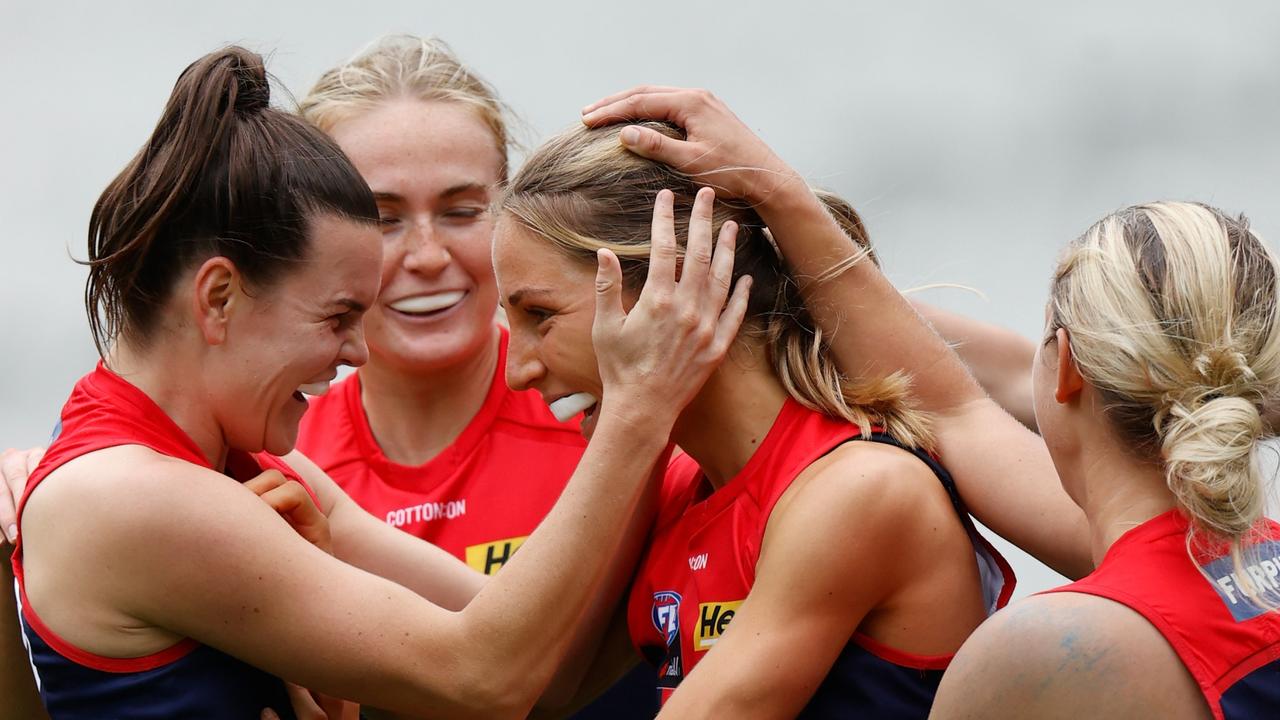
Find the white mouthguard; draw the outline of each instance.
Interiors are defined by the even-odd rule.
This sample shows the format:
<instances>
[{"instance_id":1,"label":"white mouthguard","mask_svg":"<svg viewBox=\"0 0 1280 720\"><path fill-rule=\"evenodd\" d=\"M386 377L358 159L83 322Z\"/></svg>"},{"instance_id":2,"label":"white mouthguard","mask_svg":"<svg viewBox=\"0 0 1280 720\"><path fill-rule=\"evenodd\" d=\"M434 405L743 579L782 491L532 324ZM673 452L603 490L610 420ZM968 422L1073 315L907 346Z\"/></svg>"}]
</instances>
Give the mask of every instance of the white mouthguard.
<instances>
[{"instance_id":1,"label":"white mouthguard","mask_svg":"<svg viewBox=\"0 0 1280 720\"><path fill-rule=\"evenodd\" d=\"M588 393L583 392L573 394L559 399L549 404L550 410L559 422L566 422L578 414L597 403L598 399Z\"/></svg>"}]
</instances>

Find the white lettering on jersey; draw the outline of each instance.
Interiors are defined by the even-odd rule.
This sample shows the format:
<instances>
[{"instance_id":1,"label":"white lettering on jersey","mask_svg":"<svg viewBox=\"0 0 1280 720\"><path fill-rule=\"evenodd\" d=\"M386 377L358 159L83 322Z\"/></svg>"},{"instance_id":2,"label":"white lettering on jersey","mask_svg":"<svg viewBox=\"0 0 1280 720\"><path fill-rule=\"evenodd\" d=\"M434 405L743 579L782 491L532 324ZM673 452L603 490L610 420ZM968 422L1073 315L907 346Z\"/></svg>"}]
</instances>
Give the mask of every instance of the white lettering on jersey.
<instances>
[{"instance_id":1,"label":"white lettering on jersey","mask_svg":"<svg viewBox=\"0 0 1280 720\"><path fill-rule=\"evenodd\" d=\"M702 553L690 557L688 561L691 571L698 571L706 568L708 560L708 553Z\"/></svg>"},{"instance_id":2,"label":"white lettering on jersey","mask_svg":"<svg viewBox=\"0 0 1280 720\"><path fill-rule=\"evenodd\" d=\"M410 524L440 520L450 520L466 515L466 498L458 500L440 501L433 501L388 511L386 515L386 523L394 527L403 527Z\"/></svg>"}]
</instances>

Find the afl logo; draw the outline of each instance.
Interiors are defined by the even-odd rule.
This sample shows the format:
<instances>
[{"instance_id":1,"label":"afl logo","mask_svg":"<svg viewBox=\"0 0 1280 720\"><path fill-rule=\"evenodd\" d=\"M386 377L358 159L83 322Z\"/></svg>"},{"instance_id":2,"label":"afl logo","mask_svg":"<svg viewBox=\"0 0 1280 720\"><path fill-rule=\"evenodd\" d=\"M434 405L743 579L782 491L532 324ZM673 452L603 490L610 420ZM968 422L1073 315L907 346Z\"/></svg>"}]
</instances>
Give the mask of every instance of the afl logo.
<instances>
[{"instance_id":1,"label":"afl logo","mask_svg":"<svg viewBox=\"0 0 1280 720\"><path fill-rule=\"evenodd\" d=\"M655 628L663 634L667 645L671 646L678 636L679 628L679 610L681 597L678 593L671 591L659 591L654 593L654 600L652 614L652 618Z\"/></svg>"}]
</instances>

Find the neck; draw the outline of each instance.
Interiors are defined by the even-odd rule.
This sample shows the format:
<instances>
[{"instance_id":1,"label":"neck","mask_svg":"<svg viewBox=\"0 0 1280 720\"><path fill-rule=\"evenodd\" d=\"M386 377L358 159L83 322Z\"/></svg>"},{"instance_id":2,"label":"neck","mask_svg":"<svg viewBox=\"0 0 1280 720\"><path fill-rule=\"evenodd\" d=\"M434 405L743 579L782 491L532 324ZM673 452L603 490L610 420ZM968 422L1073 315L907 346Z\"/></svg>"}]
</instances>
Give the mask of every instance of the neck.
<instances>
[{"instance_id":1,"label":"neck","mask_svg":"<svg viewBox=\"0 0 1280 720\"><path fill-rule=\"evenodd\" d=\"M194 362L185 362L181 351L160 353L146 351L122 339L112 349L105 360L107 367L143 392L181 429L195 442L210 465L220 473L225 466L228 447L225 437L212 412L199 401L205 394L197 387L193 387L193 378L184 368L194 367Z\"/></svg>"},{"instance_id":2,"label":"neck","mask_svg":"<svg viewBox=\"0 0 1280 720\"><path fill-rule=\"evenodd\" d=\"M1175 507L1176 503L1166 483L1163 470L1158 463L1139 458L1116 444L1104 419L1095 425L1102 430L1095 437L1081 444L1078 463L1082 496L1078 499L1090 525L1091 552L1095 565L1100 564L1109 549L1120 536L1137 526Z\"/></svg>"},{"instance_id":3,"label":"neck","mask_svg":"<svg viewBox=\"0 0 1280 720\"><path fill-rule=\"evenodd\" d=\"M415 466L428 462L456 440L480 410L490 390L497 367L500 334L495 326L493 336L480 353L446 368L426 373L404 369L374 360L360 370L361 401L373 435L384 455L394 463Z\"/></svg>"},{"instance_id":4,"label":"neck","mask_svg":"<svg viewBox=\"0 0 1280 720\"><path fill-rule=\"evenodd\" d=\"M672 439L696 461L714 488L718 489L740 472L757 449L773 424L787 397L785 389L770 367L763 347L746 348L739 346L728 357L681 414L673 430Z\"/></svg>"}]
</instances>

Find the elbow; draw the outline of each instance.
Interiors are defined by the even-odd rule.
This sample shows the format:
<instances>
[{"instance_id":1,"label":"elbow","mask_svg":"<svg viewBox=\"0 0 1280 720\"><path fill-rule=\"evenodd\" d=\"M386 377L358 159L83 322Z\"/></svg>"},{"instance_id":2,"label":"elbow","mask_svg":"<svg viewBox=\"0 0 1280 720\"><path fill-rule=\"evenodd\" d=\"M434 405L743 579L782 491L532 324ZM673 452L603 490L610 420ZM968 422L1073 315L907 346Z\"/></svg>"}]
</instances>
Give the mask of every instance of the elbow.
<instances>
[{"instance_id":1,"label":"elbow","mask_svg":"<svg viewBox=\"0 0 1280 720\"><path fill-rule=\"evenodd\" d=\"M526 675L510 668L497 666L488 666L464 675L459 685L464 697L460 698L466 709L468 717L519 720L528 716L538 698L541 688Z\"/></svg>"}]
</instances>

